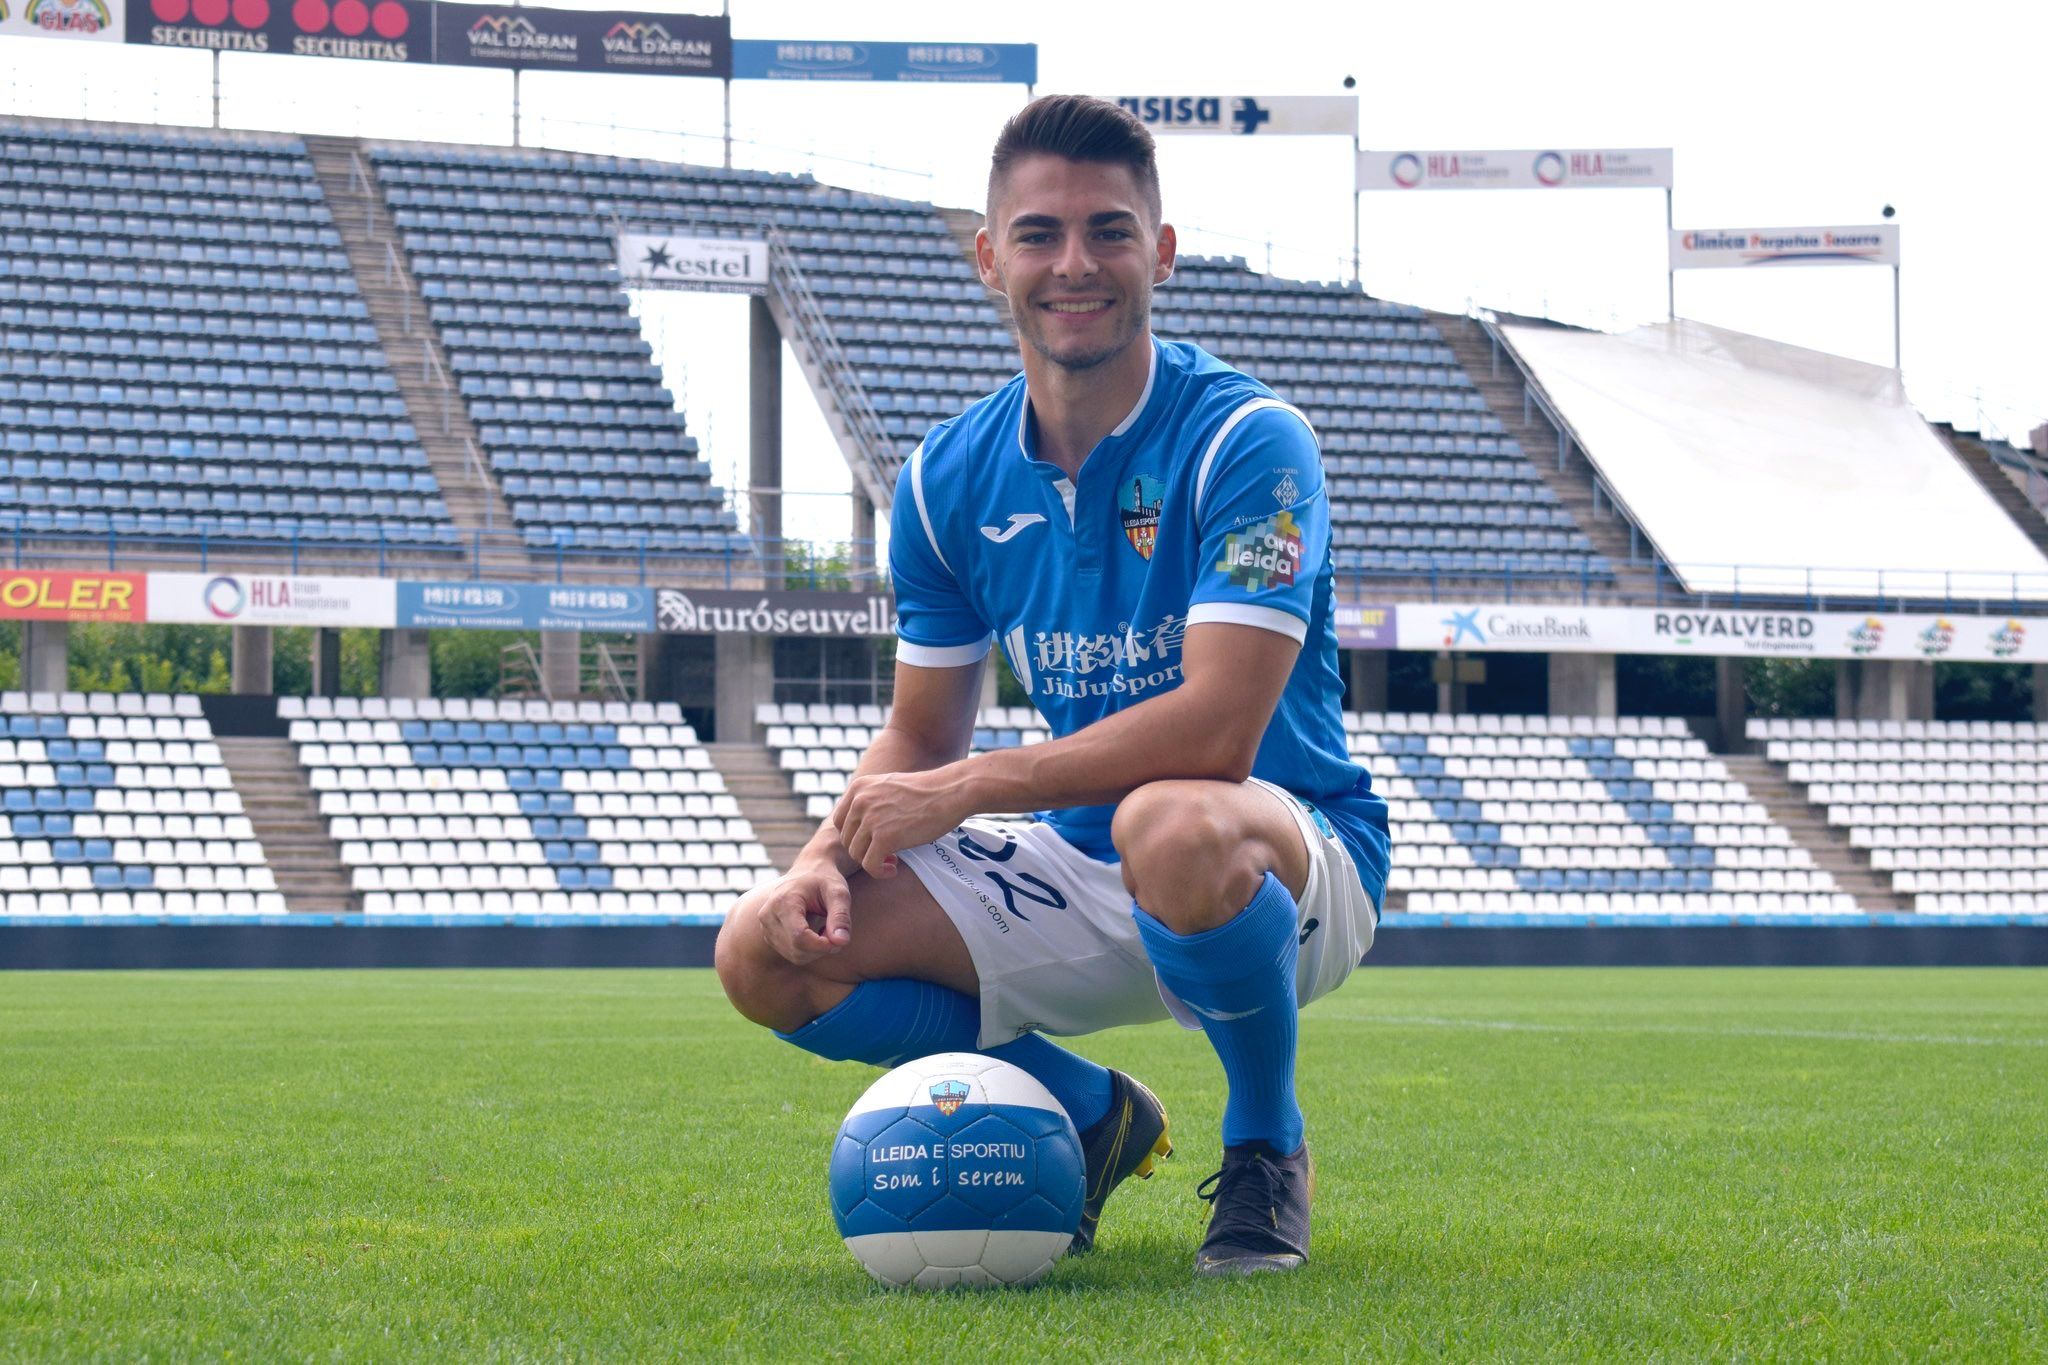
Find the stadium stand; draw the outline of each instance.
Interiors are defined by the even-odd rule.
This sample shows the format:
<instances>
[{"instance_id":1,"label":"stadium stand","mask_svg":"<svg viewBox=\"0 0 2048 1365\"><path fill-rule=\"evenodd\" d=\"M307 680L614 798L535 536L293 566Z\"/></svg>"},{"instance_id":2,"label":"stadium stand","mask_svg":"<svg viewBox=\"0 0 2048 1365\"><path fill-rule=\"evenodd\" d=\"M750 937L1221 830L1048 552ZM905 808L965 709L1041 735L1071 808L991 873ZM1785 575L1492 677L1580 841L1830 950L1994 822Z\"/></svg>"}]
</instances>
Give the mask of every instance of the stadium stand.
<instances>
[{"instance_id":1,"label":"stadium stand","mask_svg":"<svg viewBox=\"0 0 2048 1365\"><path fill-rule=\"evenodd\" d=\"M634 177L605 173L619 162L549 153L502 153L471 149L376 146L368 154L484 450L528 547L616 551L650 548L723 552L747 545L657 370L618 279L613 217L637 203L623 191ZM727 190L750 182L746 177L727 177Z\"/></svg>"},{"instance_id":2,"label":"stadium stand","mask_svg":"<svg viewBox=\"0 0 2048 1365\"><path fill-rule=\"evenodd\" d=\"M279 707L366 913L374 915L621 915L722 913L736 896L771 873L769 860L695 735L674 704L288 698Z\"/></svg>"},{"instance_id":3,"label":"stadium stand","mask_svg":"<svg viewBox=\"0 0 2048 1365\"><path fill-rule=\"evenodd\" d=\"M582 155L381 144L369 152L488 452L531 544L639 543L695 547L717 500L656 376L618 283L612 235L619 223L736 231L770 225L788 249L901 460L928 431L1015 373L1015 340L934 206L834 189L809 178ZM1266 380L1316 422L1330 460L1339 570L1394 575L1520 574L1612 582L1612 570L1485 403L1432 324L1415 308L1375 300L1354 289L1254 275L1241 261L1189 257L1156 299L1159 334L1195 341ZM658 431L669 455L612 454L630 436L638 448Z\"/></svg>"},{"instance_id":4,"label":"stadium stand","mask_svg":"<svg viewBox=\"0 0 2048 1365\"><path fill-rule=\"evenodd\" d=\"M2048 727L2033 723L1908 721L1900 722L1751 719L1746 732L1815 804L1826 808L1829 823L1847 830L1852 845L1868 850L1871 861L1921 913L2024 915L2048 910Z\"/></svg>"},{"instance_id":5,"label":"stadium stand","mask_svg":"<svg viewBox=\"0 0 2048 1365\"><path fill-rule=\"evenodd\" d=\"M0 909L13 916L197 916L279 914L286 909L197 700L189 695L0 693Z\"/></svg>"},{"instance_id":6,"label":"stadium stand","mask_svg":"<svg viewBox=\"0 0 2048 1365\"><path fill-rule=\"evenodd\" d=\"M1433 324L1415 307L1375 300L1353 286L1299 282L1254 273L1238 258L1183 257L1155 299L1155 330L1164 338L1190 340L1261 379L1302 410L1319 433L1329 479L1335 564L1340 572L1404 575L1522 574L1612 581L1612 564L1599 553L1486 403Z\"/></svg>"},{"instance_id":7,"label":"stadium stand","mask_svg":"<svg viewBox=\"0 0 2048 1365\"><path fill-rule=\"evenodd\" d=\"M1848 914L1858 907L1704 746L1678 719L1434 715L1355 713L1346 716L1349 747L1389 803L1394 849L1388 909L1428 913L1614 915ZM875 707L766 704L755 715L810 816L825 817L884 715ZM1042 718L1027 707L992 707L978 714L975 751L1041 742L1051 736Z\"/></svg>"},{"instance_id":8,"label":"stadium stand","mask_svg":"<svg viewBox=\"0 0 2048 1365\"><path fill-rule=\"evenodd\" d=\"M0 360L0 530L38 537L119 535L149 539L445 547L457 540L299 139L252 133L202 133L0 118L0 227L11 247L0 269L0 329L11 342Z\"/></svg>"}]
</instances>

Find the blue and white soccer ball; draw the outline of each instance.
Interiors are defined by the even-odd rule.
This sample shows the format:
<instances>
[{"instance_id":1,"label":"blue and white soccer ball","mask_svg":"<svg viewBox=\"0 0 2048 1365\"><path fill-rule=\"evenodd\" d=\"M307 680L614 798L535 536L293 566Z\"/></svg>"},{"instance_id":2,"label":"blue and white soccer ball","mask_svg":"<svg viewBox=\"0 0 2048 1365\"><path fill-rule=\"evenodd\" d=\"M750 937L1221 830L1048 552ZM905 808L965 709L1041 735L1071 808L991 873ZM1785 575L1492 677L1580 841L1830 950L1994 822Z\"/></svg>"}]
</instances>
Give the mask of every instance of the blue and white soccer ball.
<instances>
[{"instance_id":1,"label":"blue and white soccer ball","mask_svg":"<svg viewBox=\"0 0 2048 1365\"><path fill-rule=\"evenodd\" d=\"M1067 1249L1080 1224L1085 1165L1079 1137L1065 1109L1037 1080L1015 1066L976 1053L931 1055L897 1067L875 1082L852 1107L837 1136L830 1166L831 1197L836 1224L857 1260L878 1280L893 1287L1023 1286L1042 1278Z\"/></svg>"}]
</instances>

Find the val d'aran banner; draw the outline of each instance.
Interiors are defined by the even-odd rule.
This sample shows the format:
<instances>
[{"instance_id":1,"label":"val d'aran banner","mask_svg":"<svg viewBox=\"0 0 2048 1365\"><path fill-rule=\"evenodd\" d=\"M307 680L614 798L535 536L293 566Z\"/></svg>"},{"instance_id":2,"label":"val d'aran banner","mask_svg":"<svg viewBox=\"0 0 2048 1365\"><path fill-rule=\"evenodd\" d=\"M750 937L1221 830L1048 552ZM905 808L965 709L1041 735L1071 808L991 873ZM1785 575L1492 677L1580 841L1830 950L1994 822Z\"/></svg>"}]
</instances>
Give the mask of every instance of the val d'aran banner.
<instances>
[{"instance_id":1,"label":"val d'aran banner","mask_svg":"<svg viewBox=\"0 0 2048 1365\"><path fill-rule=\"evenodd\" d=\"M1409 603L1397 606L1394 625L1399 649L1460 652L1566 652L1747 657L1787 657L1978 662L2048 662L2048 618L1924 613L1820 613L1760 608L1708 609Z\"/></svg>"},{"instance_id":2,"label":"val d'aran banner","mask_svg":"<svg viewBox=\"0 0 2048 1365\"><path fill-rule=\"evenodd\" d=\"M437 5L434 54L436 63L623 74L679 75L724 78L732 75L732 48L729 18L691 14L573 10L533 7L444 3Z\"/></svg>"}]
</instances>

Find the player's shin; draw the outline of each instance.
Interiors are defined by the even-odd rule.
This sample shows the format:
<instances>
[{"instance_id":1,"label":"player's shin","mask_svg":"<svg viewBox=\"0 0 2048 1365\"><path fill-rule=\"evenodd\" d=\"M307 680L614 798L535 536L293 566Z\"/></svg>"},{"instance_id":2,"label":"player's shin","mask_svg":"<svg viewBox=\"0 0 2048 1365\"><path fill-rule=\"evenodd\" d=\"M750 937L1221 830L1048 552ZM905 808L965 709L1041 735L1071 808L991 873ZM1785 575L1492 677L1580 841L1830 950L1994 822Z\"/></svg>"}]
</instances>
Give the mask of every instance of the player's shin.
<instances>
[{"instance_id":1,"label":"player's shin","mask_svg":"<svg viewBox=\"0 0 2048 1365\"><path fill-rule=\"evenodd\" d=\"M1284 885L1269 872L1251 902L1235 917L1212 931L1181 935L1134 903L1133 909L1144 947L1161 980L1197 1015L1221 1062L1229 1086L1222 1133L1226 1147L1262 1141L1282 1156L1294 1152L1303 1142L1304 1126L1294 1087L1297 1028L1296 983L1298 909Z\"/></svg>"},{"instance_id":2,"label":"player's shin","mask_svg":"<svg viewBox=\"0 0 2048 1365\"><path fill-rule=\"evenodd\" d=\"M1110 1072L1034 1033L986 1050L977 1047L980 1024L979 1001L942 985L902 978L863 982L836 1006L797 1030L776 1035L784 1041L829 1060L856 1060L889 1068L932 1053L982 1051L1030 1073L1062 1103L1078 1129L1085 1130L1107 1112L1112 1098Z\"/></svg>"}]
</instances>

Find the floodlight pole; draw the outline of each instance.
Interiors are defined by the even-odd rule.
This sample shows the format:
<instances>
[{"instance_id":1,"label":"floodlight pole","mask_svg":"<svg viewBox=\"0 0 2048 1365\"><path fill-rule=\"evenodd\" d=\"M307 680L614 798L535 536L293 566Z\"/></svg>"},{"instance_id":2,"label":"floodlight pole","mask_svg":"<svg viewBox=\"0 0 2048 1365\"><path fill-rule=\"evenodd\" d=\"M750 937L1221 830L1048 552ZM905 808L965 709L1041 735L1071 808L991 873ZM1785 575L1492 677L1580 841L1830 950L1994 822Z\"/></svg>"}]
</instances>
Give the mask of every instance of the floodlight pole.
<instances>
[{"instance_id":1,"label":"floodlight pole","mask_svg":"<svg viewBox=\"0 0 2048 1365\"><path fill-rule=\"evenodd\" d=\"M723 168L730 170L733 166L732 143L732 79L730 74L722 80L723 114ZM729 46L728 57L729 67L732 59L730 49L730 0L723 0L720 13L728 20L727 33Z\"/></svg>"},{"instance_id":2,"label":"floodlight pole","mask_svg":"<svg viewBox=\"0 0 2048 1365\"><path fill-rule=\"evenodd\" d=\"M221 118L221 51L217 48L211 51L212 85L212 127L218 129L222 127Z\"/></svg>"},{"instance_id":3,"label":"floodlight pole","mask_svg":"<svg viewBox=\"0 0 2048 1365\"><path fill-rule=\"evenodd\" d=\"M1353 228L1352 281L1354 286L1362 288L1361 259L1361 206L1362 192L1359 183L1359 163L1362 153L1360 137L1354 132L1352 166L1354 187L1353 192Z\"/></svg>"},{"instance_id":4,"label":"floodlight pole","mask_svg":"<svg viewBox=\"0 0 2048 1365\"><path fill-rule=\"evenodd\" d=\"M1901 280L1901 266L1894 264L1893 269L1894 341L1894 370L1902 372Z\"/></svg>"},{"instance_id":5,"label":"floodlight pole","mask_svg":"<svg viewBox=\"0 0 2048 1365\"><path fill-rule=\"evenodd\" d=\"M513 145L517 147L522 145L521 67L514 66L511 73L512 81L512 119Z\"/></svg>"},{"instance_id":6,"label":"floodlight pole","mask_svg":"<svg viewBox=\"0 0 2048 1365\"><path fill-rule=\"evenodd\" d=\"M1666 229L1664 251L1667 261L1667 310L1670 321L1676 322L1675 299L1675 269L1670 262L1670 239L1674 224L1673 203L1673 187L1666 186Z\"/></svg>"}]
</instances>

